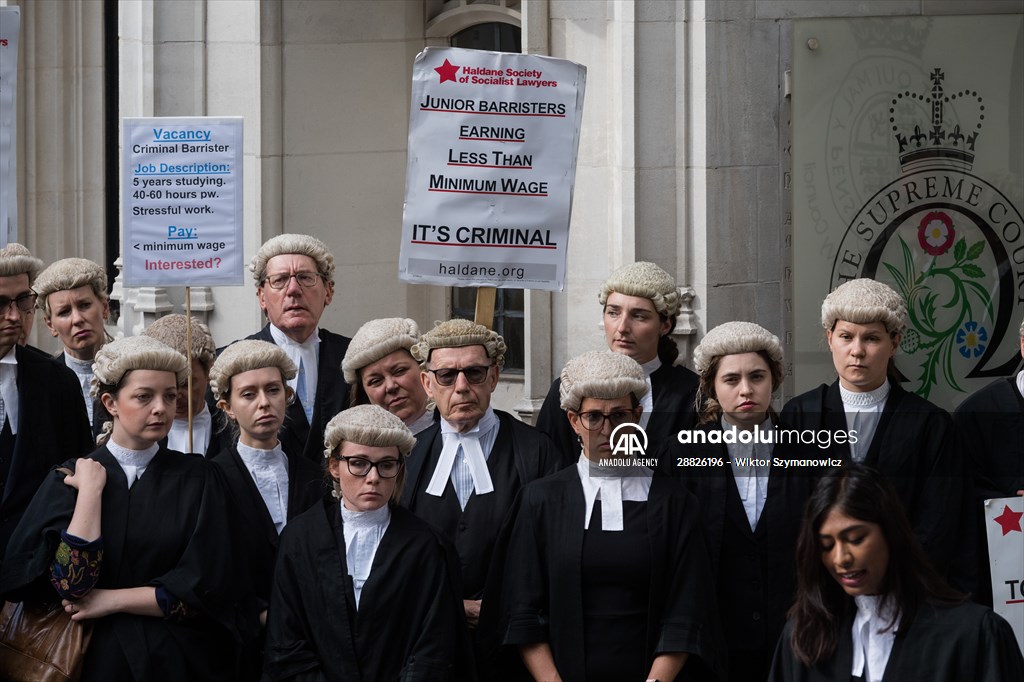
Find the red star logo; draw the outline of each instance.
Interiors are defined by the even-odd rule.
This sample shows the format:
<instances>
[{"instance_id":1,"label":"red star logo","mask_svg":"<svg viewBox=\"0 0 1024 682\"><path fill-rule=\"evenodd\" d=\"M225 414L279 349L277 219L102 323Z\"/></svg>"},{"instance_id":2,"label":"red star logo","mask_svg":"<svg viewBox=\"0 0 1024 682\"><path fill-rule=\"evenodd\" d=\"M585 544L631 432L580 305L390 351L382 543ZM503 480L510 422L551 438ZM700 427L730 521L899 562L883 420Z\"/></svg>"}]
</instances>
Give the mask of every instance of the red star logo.
<instances>
[{"instance_id":1,"label":"red star logo","mask_svg":"<svg viewBox=\"0 0 1024 682\"><path fill-rule=\"evenodd\" d=\"M437 71L440 77L440 83L443 83L447 81L457 82L456 75L460 67L451 64L446 57L442 66L436 68L433 70Z\"/></svg>"},{"instance_id":2,"label":"red star logo","mask_svg":"<svg viewBox=\"0 0 1024 682\"><path fill-rule=\"evenodd\" d=\"M1004 509L1001 515L992 519L1002 527L1002 535L1005 536L1012 531L1022 532L1021 519L1024 514L1024 512L1014 512L1009 507L1004 505Z\"/></svg>"}]
</instances>

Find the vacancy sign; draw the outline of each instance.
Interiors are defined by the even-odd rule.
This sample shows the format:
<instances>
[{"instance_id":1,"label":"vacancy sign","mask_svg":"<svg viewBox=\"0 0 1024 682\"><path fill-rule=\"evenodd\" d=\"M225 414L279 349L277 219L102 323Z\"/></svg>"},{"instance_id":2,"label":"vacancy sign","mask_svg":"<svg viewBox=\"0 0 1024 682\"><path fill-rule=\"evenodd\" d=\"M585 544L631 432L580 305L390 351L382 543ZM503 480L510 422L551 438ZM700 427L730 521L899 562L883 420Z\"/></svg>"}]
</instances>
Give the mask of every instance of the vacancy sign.
<instances>
[{"instance_id":1,"label":"vacancy sign","mask_svg":"<svg viewBox=\"0 0 1024 682\"><path fill-rule=\"evenodd\" d=\"M127 287L243 285L242 117L161 117L157 118L127 118L123 120L122 192L124 283Z\"/></svg>"},{"instance_id":2,"label":"vacancy sign","mask_svg":"<svg viewBox=\"0 0 1024 682\"><path fill-rule=\"evenodd\" d=\"M986 532L989 552L993 594L993 609L1009 622L1014 630L1018 644L1024 652L1024 497L1016 497L985 500L984 507Z\"/></svg>"},{"instance_id":3,"label":"vacancy sign","mask_svg":"<svg viewBox=\"0 0 1024 682\"><path fill-rule=\"evenodd\" d=\"M414 63L406 184L399 275L403 281L452 286L480 286L554 290L564 289L568 233L587 68L569 61L542 56L450 48L428 48L419 54Z\"/></svg>"}]
</instances>

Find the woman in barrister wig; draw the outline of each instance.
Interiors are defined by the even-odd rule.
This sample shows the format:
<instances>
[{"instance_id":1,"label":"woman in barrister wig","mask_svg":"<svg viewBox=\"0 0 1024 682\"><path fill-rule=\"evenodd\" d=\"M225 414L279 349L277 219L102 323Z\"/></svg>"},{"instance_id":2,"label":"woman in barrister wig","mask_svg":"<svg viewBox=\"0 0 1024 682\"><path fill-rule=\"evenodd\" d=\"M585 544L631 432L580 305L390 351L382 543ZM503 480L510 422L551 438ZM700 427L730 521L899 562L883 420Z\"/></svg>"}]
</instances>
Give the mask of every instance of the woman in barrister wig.
<instances>
[{"instance_id":1,"label":"woman in barrister wig","mask_svg":"<svg viewBox=\"0 0 1024 682\"><path fill-rule=\"evenodd\" d=\"M265 624L279 536L289 521L318 502L323 494L323 477L319 468L299 453L285 452L278 436L284 420L287 405L294 395L287 382L296 375L297 369L284 351L275 344L256 340L241 340L227 347L215 361L210 371L210 387L219 408L234 427L229 430L238 438L212 460L222 473L228 494L232 528L241 557L245 555L251 590L247 603L249 620L247 647L241 657L242 679L259 679L262 663L262 628Z\"/></svg>"},{"instance_id":2,"label":"woman in barrister wig","mask_svg":"<svg viewBox=\"0 0 1024 682\"><path fill-rule=\"evenodd\" d=\"M452 554L436 531L397 504L403 483L405 458L416 441L408 428L398 417L375 405L360 405L341 412L330 421L325 432L325 458L334 493L289 523L281 540L274 577L267 629L265 677L271 680L375 681L380 680L459 680L460 663L467 670L470 664L459 659L468 643L457 584L457 568L450 561Z\"/></svg>"},{"instance_id":3,"label":"woman in barrister wig","mask_svg":"<svg viewBox=\"0 0 1024 682\"><path fill-rule=\"evenodd\" d=\"M770 682L877 682L885 680L932 682L1001 682L1024 679L1024 660L1009 623L986 607L966 601L965 596L952 590L933 568L910 526L894 486L874 469L856 463L829 472L818 484L806 507L797 550L797 597L773 660Z\"/></svg>"},{"instance_id":4,"label":"woman in barrister wig","mask_svg":"<svg viewBox=\"0 0 1024 682\"><path fill-rule=\"evenodd\" d=\"M630 357L642 366L648 390L642 401L643 412L641 424L645 429L652 449L673 440L680 429L693 427L697 418L694 407L698 381L696 373L675 363L680 353L671 336L683 301L678 288L671 275L654 263L641 261L625 265L613 272L603 284L598 296L602 309L603 328L608 349ZM569 462L576 459L576 438L560 405L559 379L555 379L537 417L536 427L552 439Z\"/></svg>"},{"instance_id":5,"label":"woman in barrister wig","mask_svg":"<svg viewBox=\"0 0 1024 682\"><path fill-rule=\"evenodd\" d=\"M582 450L576 465L528 485L521 493L509 533L506 557L492 572L488 587L500 592L500 603L484 610L485 632L494 632L500 644L518 651L533 680L597 681L715 679L713 671L720 670L713 584L696 499L673 479L639 465L624 465L612 458L611 434L619 425L638 422L647 385L643 368L628 356L603 350L580 355L565 366L560 377L561 403Z\"/></svg>"},{"instance_id":6,"label":"woman in barrister wig","mask_svg":"<svg viewBox=\"0 0 1024 682\"><path fill-rule=\"evenodd\" d=\"M661 469L682 478L699 500L717 591L719 610L728 650L729 679L738 682L766 679L776 644L793 597L793 555L803 507L819 469L772 466L773 458L800 459L825 456L823 451L778 441L785 429L772 407L772 397L784 378L783 352L778 338L757 324L735 320L709 330L694 352L694 364L700 375L700 425L692 434L695 444L674 444L659 456Z\"/></svg>"},{"instance_id":7,"label":"woman in barrister wig","mask_svg":"<svg viewBox=\"0 0 1024 682\"><path fill-rule=\"evenodd\" d=\"M96 354L111 338L105 330L105 323L109 316L109 307L106 271L98 264L85 258L66 258L54 262L44 269L33 283L33 289L38 296L36 305L43 312L43 320L53 336L61 341L64 350L56 357L74 372L80 383L94 438L98 436L108 418L98 401L91 394L93 371L93 360Z\"/></svg>"},{"instance_id":8,"label":"woman in barrister wig","mask_svg":"<svg viewBox=\"0 0 1024 682\"><path fill-rule=\"evenodd\" d=\"M342 365L345 380L350 386L350 405L373 404L381 406L399 417L415 435L434 424L433 408L421 381L419 364L413 357L410 350L419 339L419 328L414 320L406 318L382 318L368 321L362 325L351 340Z\"/></svg>"},{"instance_id":9,"label":"woman in barrister wig","mask_svg":"<svg viewBox=\"0 0 1024 682\"><path fill-rule=\"evenodd\" d=\"M788 401L780 417L791 428L849 432L850 438L835 439L829 454L877 468L897 490L914 530L934 564L946 571L964 550L960 522L967 493L962 457L956 449L951 417L942 409L901 387L893 359L907 325L908 313L901 295L885 284L869 279L854 279L839 286L823 300L821 319L838 379L830 385L822 385ZM958 576L958 585L971 586L967 568L951 571Z\"/></svg>"},{"instance_id":10,"label":"woman in barrister wig","mask_svg":"<svg viewBox=\"0 0 1024 682\"><path fill-rule=\"evenodd\" d=\"M53 471L40 487L13 536L0 573L0 592L5 600L55 601L60 598L73 620L92 624L92 637L83 664L82 680L224 680L230 676L235 656L234 637L237 620L230 533L222 488L207 461L159 447L173 418L178 390L187 377L188 365L182 354L151 338L130 337L107 343L96 355L94 392L112 418L101 436L102 446L88 457L66 462L73 475Z\"/></svg>"}]
</instances>

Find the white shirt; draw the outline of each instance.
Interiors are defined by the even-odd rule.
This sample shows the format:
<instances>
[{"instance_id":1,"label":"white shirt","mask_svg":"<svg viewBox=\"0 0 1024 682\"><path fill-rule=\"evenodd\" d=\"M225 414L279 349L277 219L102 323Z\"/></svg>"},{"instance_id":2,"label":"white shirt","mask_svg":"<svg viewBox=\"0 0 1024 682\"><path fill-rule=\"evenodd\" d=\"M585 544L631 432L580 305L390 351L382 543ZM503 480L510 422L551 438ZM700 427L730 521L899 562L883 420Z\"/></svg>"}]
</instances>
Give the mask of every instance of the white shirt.
<instances>
[{"instance_id":1,"label":"white shirt","mask_svg":"<svg viewBox=\"0 0 1024 682\"><path fill-rule=\"evenodd\" d=\"M883 632L888 625L892 615L892 602L883 603L885 595L864 595L854 597L858 611L852 628L853 650L852 676L863 676L865 682L881 682L894 644L897 629L899 625L898 619L892 628Z\"/></svg>"},{"instance_id":2,"label":"white shirt","mask_svg":"<svg viewBox=\"0 0 1024 682\"><path fill-rule=\"evenodd\" d=\"M136 480L141 478L159 449L159 445L155 443L145 450L132 450L119 445L111 438L105 446L120 466L127 480L127 485L130 490Z\"/></svg>"},{"instance_id":3,"label":"white shirt","mask_svg":"<svg viewBox=\"0 0 1024 682\"><path fill-rule=\"evenodd\" d=\"M1024 371L1020 371L1016 378L1016 385L1019 392L1024 396Z\"/></svg>"},{"instance_id":4,"label":"white shirt","mask_svg":"<svg viewBox=\"0 0 1024 682\"><path fill-rule=\"evenodd\" d=\"M64 358L66 366L74 372L79 381L82 391L88 415L89 423L92 424L94 408L94 401L91 395L91 383L94 375L93 370L93 360L80 360L71 356L65 348Z\"/></svg>"},{"instance_id":5,"label":"white shirt","mask_svg":"<svg viewBox=\"0 0 1024 682\"><path fill-rule=\"evenodd\" d=\"M648 362L641 365L645 375L645 381L648 389L640 401L640 405L643 409L639 424L642 428L646 428L653 412L653 389L650 376L662 366L661 360L657 356Z\"/></svg>"},{"instance_id":6,"label":"white shirt","mask_svg":"<svg viewBox=\"0 0 1024 682\"><path fill-rule=\"evenodd\" d=\"M212 434L212 416L207 405L204 400L202 408L197 414L193 415L192 433L193 448L189 449L188 418L173 420L171 428L169 432L167 445L168 449L186 453L190 452L205 455L208 449Z\"/></svg>"},{"instance_id":7,"label":"white shirt","mask_svg":"<svg viewBox=\"0 0 1024 682\"><path fill-rule=\"evenodd\" d=\"M596 499L602 499L602 531L623 531L622 501L647 501L654 471L646 467L602 467L588 459L581 453L576 465L585 500L584 530L588 529Z\"/></svg>"},{"instance_id":8,"label":"white shirt","mask_svg":"<svg viewBox=\"0 0 1024 682\"><path fill-rule=\"evenodd\" d=\"M772 453L772 443L735 443L727 442L726 446L729 454L734 481L745 511L751 530L755 530L766 501ZM774 431L774 426L768 418L759 427L760 432L766 434ZM729 431L738 428L728 422L723 414L721 424L723 431ZM750 459L767 461L768 465L754 465Z\"/></svg>"},{"instance_id":9,"label":"white shirt","mask_svg":"<svg viewBox=\"0 0 1024 682\"><path fill-rule=\"evenodd\" d=\"M386 504L379 509L365 512L351 511L344 507L344 503L340 501L346 550L347 573L352 577L357 611L359 604L361 591L370 574L375 554L390 522L390 508ZM394 617L401 617L398 613Z\"/></svg>"},{"instance_id":10,"label":"white shirt","mask_svg":"<svg viewBox=\"0 0 1024 682\"><path fill-rule=\"evenodd\" d=\"M287 523L287 515L289 494L288 460L280 444L269 451L250 447L238 442L237 451L244 465L252 477L279 535Z\"/></svg>"},{"instance_id":11,"label":"white shirt","mask_svg":"<svg viewBox=\"0 0 1024 682\"><path fill-rule=\"evenodd\" d=\"M866 392L855 392L847 390L840 383L839 387L849 431L856 431L857 443L850 443L851 455L856 462L863 462L869 449L891 388L890 383L886 381L876 389Z\"/></svg>"},{"instance_id":12,"label":"white shirt","mask_svg":"<svg viewBox=\"0 0 1024 682\"><path fill-rule=\"evenodd\" d=\"M3 402L3 409L0 415L0 428L2 428L4 417L8 420L12 434L16 435L18 429L19 407L17 383L17 363L14 345L0 360L0 396Z\"/></svg>"},{"instance_id":13,"label":"white shirt","mask_svg":"<svg viewBox=\"0 0 1024 682\"><path fill-rule=\"evenodd\" d=\"M318 378L318 357L320 340L318 327L314 329L311 335L301 344L294 341L274 325L270 323L269 328L274 342L281 347L293 362L304 374L306 395L303 407L311 412L317 394ZM298 373L295 378L287 381L288 385L298 394Z\"/></svg>"}]
</instances>

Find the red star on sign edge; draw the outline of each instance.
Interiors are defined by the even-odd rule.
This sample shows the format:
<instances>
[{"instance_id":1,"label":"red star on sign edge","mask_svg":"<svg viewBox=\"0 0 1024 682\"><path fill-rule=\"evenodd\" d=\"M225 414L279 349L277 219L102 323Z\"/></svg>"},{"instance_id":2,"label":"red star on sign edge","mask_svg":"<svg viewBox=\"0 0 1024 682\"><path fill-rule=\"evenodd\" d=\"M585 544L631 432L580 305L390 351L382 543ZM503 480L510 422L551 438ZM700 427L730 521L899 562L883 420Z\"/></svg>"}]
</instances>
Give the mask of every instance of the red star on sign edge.
<instances>
[{"instance_id":1,"label":"red star on sign edge","mask_svg":"<svg viewBox=\"0 0 1024 682\"><path fill-rule=\"evenodd\" d=\"M1022 532L1021 521L1022 516L1024 516L1024 512L1014 512L1008 506L1004 506L1004 510L1000 516L994 517L994 521L1002 527L1002 535L1005 536L1013 531Z\"/></svg>"},{"instance_id":2,"label":"red star on sign edge","mask_svg":"<svg viewBox=\"0 0 1024 682\"><path fill-rule=\"evenodd\" d=\"M457 82L456 74L460 67L451 64L447 58L446 58L441 66L434 69L440 75L440 83L443 83L447 81Z\"/></svg>"}]
</instances>

